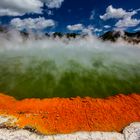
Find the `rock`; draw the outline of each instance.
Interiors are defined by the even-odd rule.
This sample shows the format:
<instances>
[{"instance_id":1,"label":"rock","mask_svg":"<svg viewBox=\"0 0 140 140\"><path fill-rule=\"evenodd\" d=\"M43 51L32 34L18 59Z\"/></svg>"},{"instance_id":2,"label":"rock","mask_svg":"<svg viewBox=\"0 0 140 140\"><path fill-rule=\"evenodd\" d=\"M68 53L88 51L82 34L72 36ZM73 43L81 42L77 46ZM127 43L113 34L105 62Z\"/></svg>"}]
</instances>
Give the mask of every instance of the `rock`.
<instances>
[{"instance_id":1,"label":"rock","mask_svg":"<svg viewBox=\"0 0 140 140\"><path fill-rule=\"evenodd\" d=\"M39 135L35 133L27 131L28 130L19 129L21 130L11 129L10 130L3 128L5 129L0 129L0 140L140 140L140 122L136 122L134 123L133 123L128 126L123 130L123 134L115 132L80 132L68 134L49 135Z\"/></svg>"},{"instance_id":2,"label":"rock","mask_svg":"<svg viewBox=\"0 0 140 140\"><path fill-rule=\"evenodd\" d=\"M26 130L13 130L1 129L0 132L0 140L124 140L124 136L121 134L113 132L114 133L109 132L111 133L103 132L79 132L71 134L67 134L63 135L64 134L59 135L55 135L45 136L38 135L34 133L32 133Z\"/></svg>"},{"instance_id":3,"label":"rock","mask_svg":"<svg viewBox=\"0 0 140 140\"><path fill-rule=\"evenodd\" d=\"M123 132L124 134L125 140L140 140L140 123L136 122L137 123L133 123L129 125L129 126L125 128Z\"/></svg>"}]
</instances>

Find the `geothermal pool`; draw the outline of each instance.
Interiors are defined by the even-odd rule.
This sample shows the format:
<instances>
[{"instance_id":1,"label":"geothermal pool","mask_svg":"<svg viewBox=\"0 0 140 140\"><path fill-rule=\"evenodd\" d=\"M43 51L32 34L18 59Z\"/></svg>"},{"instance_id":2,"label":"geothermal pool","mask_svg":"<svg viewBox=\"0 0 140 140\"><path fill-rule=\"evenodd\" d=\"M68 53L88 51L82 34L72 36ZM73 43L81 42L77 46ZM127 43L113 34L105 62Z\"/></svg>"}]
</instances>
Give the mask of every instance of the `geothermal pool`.
<instances>
[{"instance_id":1,"label":"geothermal pool","mask_svg":"<svg viewBox=\"0 0 140 140\"><path fill-rule=\"evenodd\" d=\"M36 39L33 36L26 39L19 35L14 34L7 38L1 35L0 42L0 108L0 138L4 140L9 138L10 140L14 139L21 140L27 139L32 140L36 139L53 140L65 139L86 140L92 139L93 140L138 140L140 131L140 115L139 111L140 107L140 45L129 44L121 40L115 43L107 42L103 42L92 35L84 38L79 37L74 39L61 38L48 38L44 37Z\"/></svg>"},{"instance_id":2,"label":"geothermal pool","mask_svg":"<svg viewBox=\"0 0 140 140\"><path fill-rule=\"evenodd\" d=\"M106 97L120 93L126 94L133 93L140 93L140 46L131 44L121 41L114 43L107 42L103 42L93 36L89 36L85 38L68 39L64 38L61 39L57 38L46 38L38 39L32 38L25 40L21 36L12 37L9 39L1 38L0 55L0 92L16 97L17 99L30 98L39 98L62 97L78 97L76 96L84 97L88 96L93 97Z\"/></svg>"}]
</instances>

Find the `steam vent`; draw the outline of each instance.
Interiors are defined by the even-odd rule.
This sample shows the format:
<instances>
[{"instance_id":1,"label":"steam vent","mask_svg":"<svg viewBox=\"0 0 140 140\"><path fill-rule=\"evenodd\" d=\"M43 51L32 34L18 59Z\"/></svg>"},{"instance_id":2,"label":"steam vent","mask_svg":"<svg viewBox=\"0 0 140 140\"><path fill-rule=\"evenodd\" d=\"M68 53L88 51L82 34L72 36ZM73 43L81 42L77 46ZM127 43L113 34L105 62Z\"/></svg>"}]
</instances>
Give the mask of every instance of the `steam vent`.
<instances>
[{"instance_id":1,"label":"steam vent","mask_svg":"<svg viewBox=\"0 0 140 140\"><path fill-rule=\"evenodd\" d=\"M0 133L0 138L4 139L7 138L11 139L15 139L19 137L31 140L35 139L48 140L81 140L90 140L88 139L97 140L138 140L140 135L140 118L140 95L138 94L124 95L120 94L116 96L103 99L96 99L87 97L83 98L78 97L76 98L62 98L42 99L44 100L36 99L27 99L19 101L12 97L0 94L0 122L1 126Z\"/></svg>"}]
</instances>

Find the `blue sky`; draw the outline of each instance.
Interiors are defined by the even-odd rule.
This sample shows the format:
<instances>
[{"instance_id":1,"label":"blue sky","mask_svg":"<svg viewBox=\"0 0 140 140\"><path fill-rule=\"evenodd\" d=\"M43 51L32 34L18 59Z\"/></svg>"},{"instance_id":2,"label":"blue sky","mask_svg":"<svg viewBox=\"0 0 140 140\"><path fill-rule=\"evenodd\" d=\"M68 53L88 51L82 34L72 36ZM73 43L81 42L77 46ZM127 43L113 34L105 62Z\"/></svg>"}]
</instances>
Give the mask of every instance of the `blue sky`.
<instances>
[{"instance_id":1,"label":"blue sky","mask_svg":"<svg viewBox=\"0 0 140 140\"><path fill-rule=\"evenodd\" d=\"M12 27L12 28L16 28L19 30L27 29L25 30L38 30L50 32L58 31L63 32L86 32L90 30L95 33L99 34L105 32L109 30L120 30L135 31L140 30L140 0L127 0L129 1L121 0L0 0L0 24Z\"/></svg>"}]
</instances>

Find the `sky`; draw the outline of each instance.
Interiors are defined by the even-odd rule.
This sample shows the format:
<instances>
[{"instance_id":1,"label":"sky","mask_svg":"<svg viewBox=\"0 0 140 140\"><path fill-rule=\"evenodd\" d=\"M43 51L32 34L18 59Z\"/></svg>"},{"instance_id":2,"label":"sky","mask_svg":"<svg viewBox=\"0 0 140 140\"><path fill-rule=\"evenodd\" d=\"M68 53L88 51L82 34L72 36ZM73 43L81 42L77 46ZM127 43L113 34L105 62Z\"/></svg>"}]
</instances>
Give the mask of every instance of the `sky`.
<instances>
[{"instance_id":1,"label":"sky","mask_svg":"<svg viewBox=\"0 0 140 140\"><path fill-rule=\"evenodd\" d=\"M139 31L140 29L140 1L138 0L82 0L0 0L0 24L6 26L20 30L40 31L47 32L77 32L84 33L91 32L97 34L101 34L110 30L124 30L132 32Z\"/></svg>"}]
</instances>

